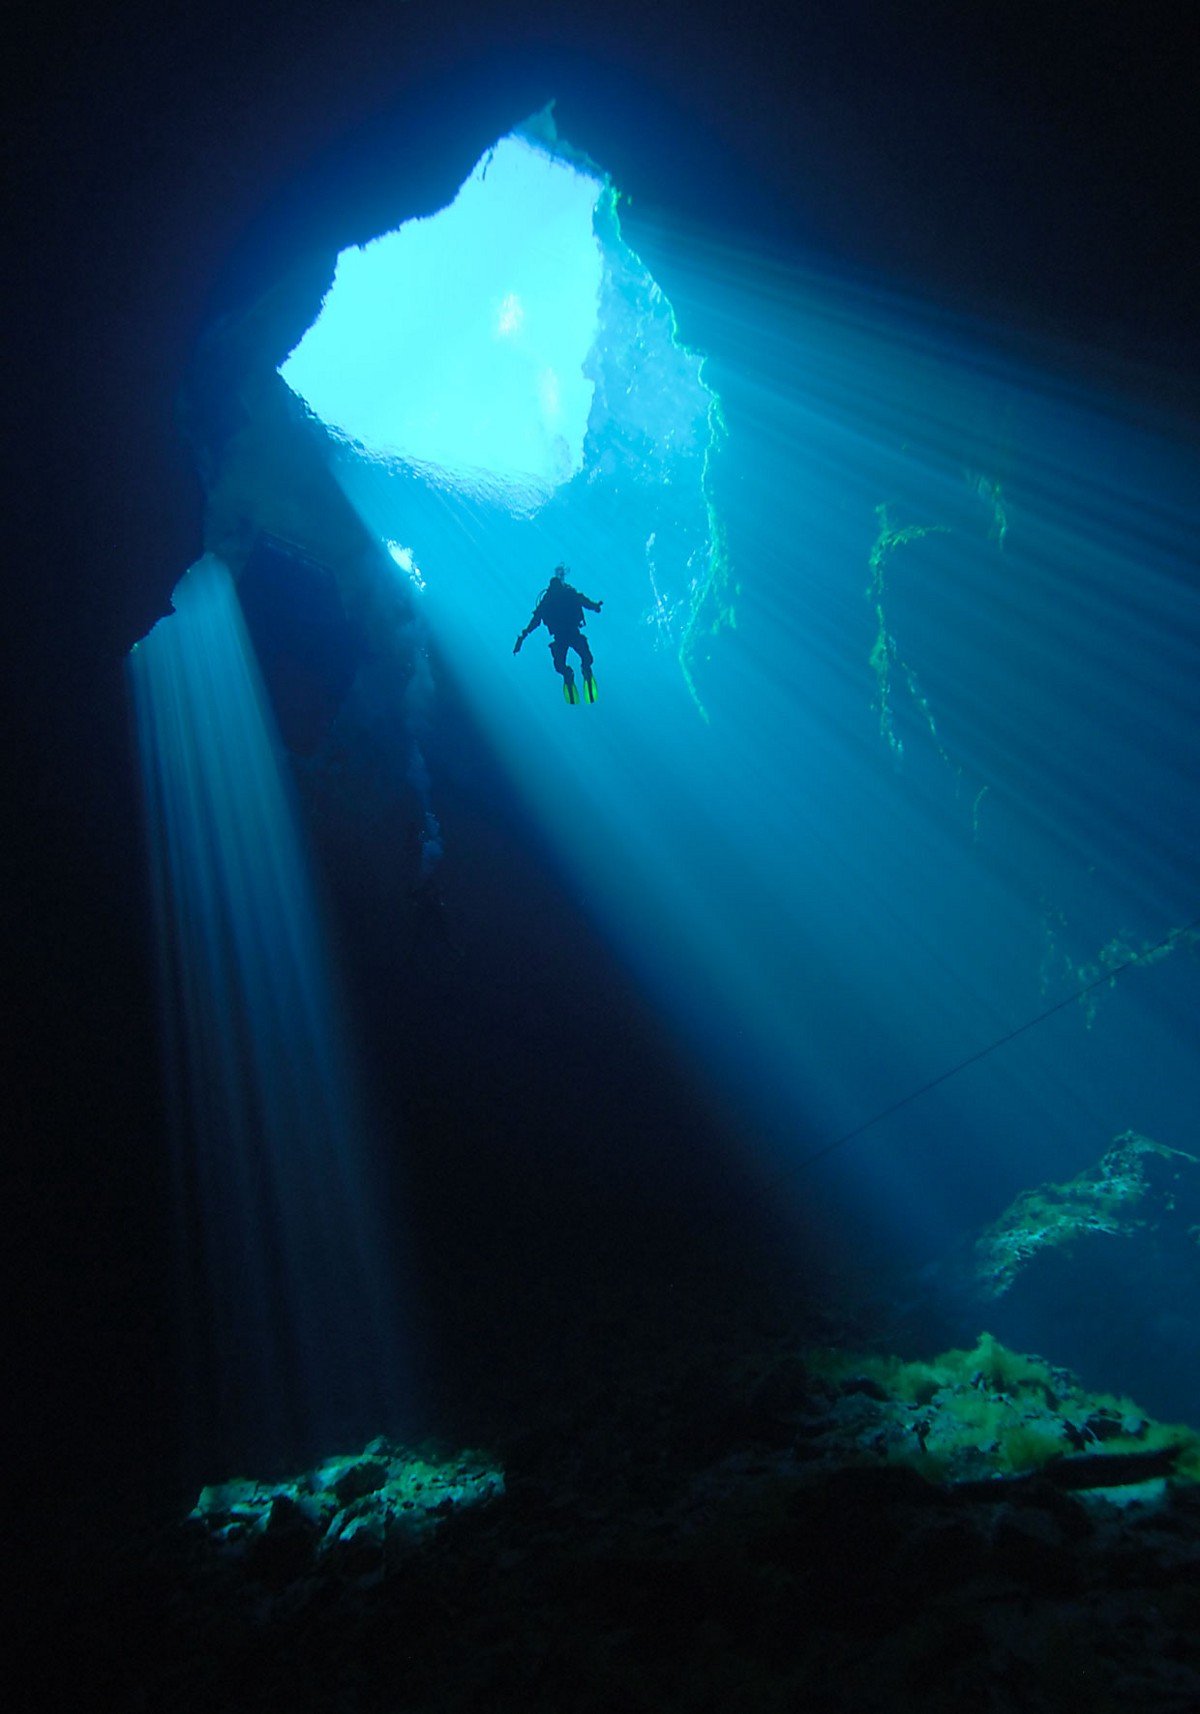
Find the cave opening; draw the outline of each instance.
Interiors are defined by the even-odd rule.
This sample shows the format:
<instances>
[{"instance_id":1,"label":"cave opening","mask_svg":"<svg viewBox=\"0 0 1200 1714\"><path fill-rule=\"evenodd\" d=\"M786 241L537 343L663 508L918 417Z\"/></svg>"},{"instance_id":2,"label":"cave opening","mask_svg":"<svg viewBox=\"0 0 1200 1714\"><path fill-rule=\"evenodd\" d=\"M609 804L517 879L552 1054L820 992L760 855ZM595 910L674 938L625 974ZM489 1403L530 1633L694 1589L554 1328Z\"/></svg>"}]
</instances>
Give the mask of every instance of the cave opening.
<instances>
[{"instance_id":1,"label":"cave opening","mask_svg":"<svg viewBox=\"0 0 1200 1714\"><path fill-rule=\"evenodd\" d=\"M594 386L584 369L596 338L603 260L592 219L605 180L514 133L487 151L447 208L339 254L335 279L314 323L280 369L286 383L337 436L357 445L369 457L400 461L465 491L516 505L549 493L580 471Z\"/></svg>"}]
</instances>

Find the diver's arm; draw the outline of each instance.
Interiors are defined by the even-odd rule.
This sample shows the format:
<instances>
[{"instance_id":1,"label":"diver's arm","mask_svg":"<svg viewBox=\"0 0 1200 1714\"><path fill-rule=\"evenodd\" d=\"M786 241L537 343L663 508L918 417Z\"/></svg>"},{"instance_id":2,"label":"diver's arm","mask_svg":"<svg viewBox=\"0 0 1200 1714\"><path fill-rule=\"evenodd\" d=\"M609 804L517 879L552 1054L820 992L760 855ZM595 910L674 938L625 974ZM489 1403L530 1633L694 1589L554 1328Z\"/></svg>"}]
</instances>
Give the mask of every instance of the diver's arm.
<instances>
[{"instance_id":1,"label":"diver's arm","mask_svg":"<svg viewBox=\"0 0 1200 1714\"><path fill-rule=\"evenodd\" d=\"M587 597L578 591L581 604L587 609L597 613L601 611L603 603L602 601L595 601Z\"/></svg>"},{"instance_id":2,"label":"diver's arm","mask_svg":"<svg viewBox=\"0 0 1200 1714\"><path fill-rule=\"evenodd\" d=\"M536 609L528 625L518 634L513 650L514 655L519 653L523 643L530 634L539 627L541 620Z\"/></svg>"}]
</instances>

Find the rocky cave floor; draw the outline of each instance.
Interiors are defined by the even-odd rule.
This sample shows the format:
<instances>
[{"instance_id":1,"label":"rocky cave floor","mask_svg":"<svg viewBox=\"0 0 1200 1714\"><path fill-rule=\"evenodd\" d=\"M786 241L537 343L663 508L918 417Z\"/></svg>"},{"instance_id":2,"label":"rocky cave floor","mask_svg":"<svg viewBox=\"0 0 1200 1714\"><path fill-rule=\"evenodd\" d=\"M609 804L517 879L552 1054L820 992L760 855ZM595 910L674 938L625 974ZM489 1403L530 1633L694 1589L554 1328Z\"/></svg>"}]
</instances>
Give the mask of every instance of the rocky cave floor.
<instances>
[{"instance_id":1,"label":"rocky cave floor","mask_svg":"<svg viewBox=\"0 0 1200 1714\"><path fill-rule=\"evenodd\" d=\"M894 1364L820 1359L810 1342L731 1327L704 1342L622 1353L591 1394L543 1412L539 1428L500 1435L487 1454L415 1460L384 1439L337 1465L334 1495L307 1483L262 1485L257 1523L227 1490L206 1490L210 1511L112 1555L111 1574L90 1589L55 1660L73 1704L136 1711L326 1711L330 1714L676 1714L773 1714L777 1711L1110 1711L1200 1709L1200 1484L1164 1474L1174 1457L1169 1432L1082 1393L1066 1374L982 1345L930 1379L914 1404ZM1049 1461L1022 1472L993 1432L997 1415L1052 1445ZM405 1467L410 1498L389 1477Z\"/></svg>"}]
</instances>

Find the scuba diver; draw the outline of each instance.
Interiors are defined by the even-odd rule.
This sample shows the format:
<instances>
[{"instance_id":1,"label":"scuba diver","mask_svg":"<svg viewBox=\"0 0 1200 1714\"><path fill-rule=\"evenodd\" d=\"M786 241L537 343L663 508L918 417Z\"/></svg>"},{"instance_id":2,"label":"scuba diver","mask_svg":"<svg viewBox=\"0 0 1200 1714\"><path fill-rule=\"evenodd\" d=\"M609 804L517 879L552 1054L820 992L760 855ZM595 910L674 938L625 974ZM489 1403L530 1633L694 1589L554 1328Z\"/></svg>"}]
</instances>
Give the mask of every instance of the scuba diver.
<instances>
[{"instance_id":1,"label":"scuba diver","mask_svg":"<svg viewBox=\"0 0 1200 1714\"><path fill-rule=\"evenodd\" d=\"M567 651L572 648L577 654L583 671L584 695L588 702L596 702L596 687L593 671L593 656L582 630L584 623L584 609L599 613L603 602L590 599L566 582L567 567L560 565L554 570L550 583L539 599L529 623L518 636L512 653L518 654L526 637L544 623L551 634L550 651L555 670L562 676L565 700L574 706L580 700L573 669L567 662Z\"/></svg>"}]
</instances>

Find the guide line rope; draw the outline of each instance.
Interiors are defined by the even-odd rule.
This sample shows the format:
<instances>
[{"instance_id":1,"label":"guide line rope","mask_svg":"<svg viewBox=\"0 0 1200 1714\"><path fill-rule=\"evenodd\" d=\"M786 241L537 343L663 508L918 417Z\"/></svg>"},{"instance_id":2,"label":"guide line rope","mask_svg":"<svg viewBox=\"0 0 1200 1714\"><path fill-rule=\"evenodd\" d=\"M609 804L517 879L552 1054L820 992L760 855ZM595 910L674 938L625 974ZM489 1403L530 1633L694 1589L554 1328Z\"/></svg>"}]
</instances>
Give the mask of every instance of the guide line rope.
<instances>
[{"instance_id":1,"label":"guide line rope","mask_svg":"<svg viewBox=\"0 0 1200 1714\"><path fill-rule=\"evenodd\" d=\"M912 1104L933 1090L1061 1011L1081 1000L1098 988L1114 982L1118 976L1200 928L1200 916L1172 932L1155 944L1142 950L983 1047L876 1113L852 1129L841 1134L791 1166L771 1181L770 1188L803 1171L860 1136L884 1120Z\"/></svg>"}]
</instances>

